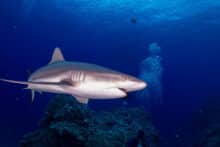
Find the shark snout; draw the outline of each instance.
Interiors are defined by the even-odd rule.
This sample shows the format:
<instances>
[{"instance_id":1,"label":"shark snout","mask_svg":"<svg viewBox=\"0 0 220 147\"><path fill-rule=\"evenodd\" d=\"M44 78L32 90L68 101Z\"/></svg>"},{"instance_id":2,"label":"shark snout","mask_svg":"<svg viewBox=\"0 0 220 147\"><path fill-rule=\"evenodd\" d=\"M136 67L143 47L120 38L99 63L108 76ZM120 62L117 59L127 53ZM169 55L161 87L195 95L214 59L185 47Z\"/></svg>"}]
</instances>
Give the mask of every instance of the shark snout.
<instances>
[{"instance_id":1,"label":"shark snout","mask_svg":"<svg viewBox=\"0 0 220 147\"><path fill-rule=\"evenodd\" d=\"M127 92L140 90L144 89L147 85L148 84L144 81L140 80L136 78L131 78L129 79L122 83L124 84L121 84L121 88L125 89Z\"/></svg>"},{"instance_id":2,"label":"shark snout","mask_svg":"<svg viewBox=\"0 0 220 147\"><path fill-rule=\"evenodd\" d=\"M132 90L131 91L141 90L145 88L146 88L147 84L147 83L141 80L137 79L133 80L135 81L131 81L131 85L132 89L131 87Z\"/></svg>"},{"instance_id":3,"label":"shark snout","mask_svg":"<svg viewBox=\"0 0 220 147\"><path fill-rule=\"evenodd\" d=\"M138 89L139 90L143 89L147 87L147 83L143 81L140 80L140 81L136 83L136 86Z\"/></svg>"}]
</instances>

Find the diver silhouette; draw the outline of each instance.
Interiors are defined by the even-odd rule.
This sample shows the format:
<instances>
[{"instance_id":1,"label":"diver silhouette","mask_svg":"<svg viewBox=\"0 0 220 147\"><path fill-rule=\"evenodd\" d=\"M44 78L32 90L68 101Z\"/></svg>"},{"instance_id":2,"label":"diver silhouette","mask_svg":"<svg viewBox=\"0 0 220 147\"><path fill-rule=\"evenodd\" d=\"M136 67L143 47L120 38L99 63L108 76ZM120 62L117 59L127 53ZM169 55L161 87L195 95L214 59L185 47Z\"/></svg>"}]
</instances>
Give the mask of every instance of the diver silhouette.
<instances>
[{"instance_id":1,"label":"diver silhouette","mask_svg":"<svg viewBox=\"0 0 220 147\"><path fill-rule=\"evenodd\" d=\"M139 92L137 92L137 96L141 102L142 100L143 102L143 104L147 106L147 107L156 102L156 104L161 103L162 101L162 83L161 83L163 71L162 63L161 50L160 46L156 43L151 43L149 46L148 51L149 55L140 63L140 71L139 78L146 82L148 85L149 86L145 89Z\"/></svg>"}]
</instances>

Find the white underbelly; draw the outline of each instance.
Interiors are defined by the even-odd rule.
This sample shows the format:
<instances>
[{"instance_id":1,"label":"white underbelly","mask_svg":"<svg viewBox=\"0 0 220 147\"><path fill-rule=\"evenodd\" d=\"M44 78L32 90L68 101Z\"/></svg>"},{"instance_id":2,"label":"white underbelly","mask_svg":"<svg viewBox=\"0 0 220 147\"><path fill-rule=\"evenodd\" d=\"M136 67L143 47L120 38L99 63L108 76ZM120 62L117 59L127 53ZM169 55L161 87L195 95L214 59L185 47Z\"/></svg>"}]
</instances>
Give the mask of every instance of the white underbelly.
<instances>
[{"instance_id":1,"label":"white underbelly","mask_svg":"<svg viewBox=\"0 0 220 147\"><path fill-rule=\"evenodd\" d=\"M103 86L99 84L95 85L96 84L91 85L87 84L89 85L81 85L77 87L74 87L72 91L72 95L74 95L87 98L98 99L106 99L117 98L121 98L127 96L127 93L120 89L112 86L112 87L104 85Z\"/></svg>"}]
</instances>

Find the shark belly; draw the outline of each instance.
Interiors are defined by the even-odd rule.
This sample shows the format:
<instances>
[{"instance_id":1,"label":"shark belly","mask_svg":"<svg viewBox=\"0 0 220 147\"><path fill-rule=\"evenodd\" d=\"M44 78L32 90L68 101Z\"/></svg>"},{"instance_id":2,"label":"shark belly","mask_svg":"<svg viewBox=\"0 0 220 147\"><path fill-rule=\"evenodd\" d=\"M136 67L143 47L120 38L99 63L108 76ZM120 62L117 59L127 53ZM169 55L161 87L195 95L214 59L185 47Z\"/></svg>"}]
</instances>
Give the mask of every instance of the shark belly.
<instances>
[{"instance_id":1,"label":"shark belly","mask_svg":"<svg viewBox=\"0 0 220 147\"><path fill-rule=\"evenodd\" d=\"M70 95L76 96L93 99L104 99L117 98L121 98L127 96L127 93L124 91L118 88L113 84L112 83L100 82L93 82L95 81L91 82L82 83L75 87L72 87L72 90L68 89L69 92L70 90L72 94Z\"/></svg>"},{"instance_id":2,"label":"shark belly","mask_svg":"<svg viewBox=\"0 0 220 147\"><path fill-rule=\"evenodd\" d=\"M93 99L106 99L119 98L126 97L127 95L127 93L120 89L115 87L111 88L102 88L100 85L99 87L95 86L95 83L93 86L89 85L85 85L77 86L76 87L63 84L54 85L56 84L45 84L37 83L31 84L33 83L29 84L28 85L28 89L33 89L31 90L46 92L60 94L69 94L78 97L88 98Z\"/></svg>"},{"instance_id":3,"label":"shark belly","mask_svg":"<svg viewBox=\"0 0 220 147\"><path fill-rule=\"evenodd\" d=\"M72 94L70 95L77 96L86 98L95 99L110 99L126 97L127 95L127 93L122 90L121 90L117 88L100 89L92 89L94 88L89 89L85 89L77 88L79 89L74 89L72 90Z\"/></svg>"}]
</instances>

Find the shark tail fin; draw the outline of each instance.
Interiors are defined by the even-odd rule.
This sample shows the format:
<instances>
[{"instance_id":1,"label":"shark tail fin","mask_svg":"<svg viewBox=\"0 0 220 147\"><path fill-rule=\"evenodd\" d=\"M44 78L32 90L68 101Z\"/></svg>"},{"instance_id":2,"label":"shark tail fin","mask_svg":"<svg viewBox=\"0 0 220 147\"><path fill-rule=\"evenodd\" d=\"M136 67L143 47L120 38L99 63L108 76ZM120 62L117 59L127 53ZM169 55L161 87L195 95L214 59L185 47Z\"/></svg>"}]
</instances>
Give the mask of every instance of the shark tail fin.
<instances>
[{"instance_id":1,"label":"shark tail fin","mask_svg":"<svg viewBox=\"0 0 220 147\"><path fill-rule=\"evenodd\" d=\"M31 90L31 95L32 93L31 99L32 104L33 103L35 96L35 91L33 90Z\"/></svg>"},{"instance_id":2,"label":"shark tail fin","mask_svg":"<svg viewBox=\"0 0 220 147\"><path fill-rule=\"evenodd\" d=\"M31 102L32 104L35 98L35 90L28 88L30 87L25 87L27 88L24 88L24 90L31 90Z\"/></svg>"},{"instance_id":3,"label":"shark tail fin","mask_svg":"<svg viewBox=\"0 0 220 147\"><path fill-rule=\"evenodd\" d=\"M0 81L11 83L20 84L25 85L32 84L30 82L20 81L11 80L5 79L0 79ZM32 95L31 98L31 102L33 102L35 97L35 92L32 88L31 90ZM26 89L31 89L27 87L28 88L23 88Z\"/></svg>"},{"instance_id":4,"label":"shark tail fin","mask_svg":"<svg viewBox=\"0 0 220 147\"><path fill-rule=\"evenodd\" d=\"M30 82L20 81L12 80L4 79L0 79L0 81L11 83L19 84L26 85L30 84Z\"/></svg>"}]
</instances>

